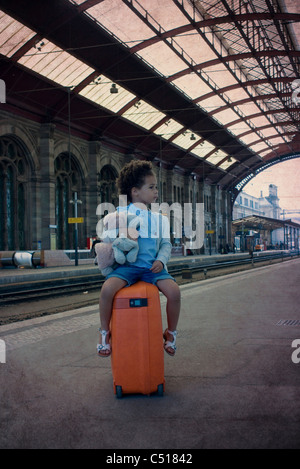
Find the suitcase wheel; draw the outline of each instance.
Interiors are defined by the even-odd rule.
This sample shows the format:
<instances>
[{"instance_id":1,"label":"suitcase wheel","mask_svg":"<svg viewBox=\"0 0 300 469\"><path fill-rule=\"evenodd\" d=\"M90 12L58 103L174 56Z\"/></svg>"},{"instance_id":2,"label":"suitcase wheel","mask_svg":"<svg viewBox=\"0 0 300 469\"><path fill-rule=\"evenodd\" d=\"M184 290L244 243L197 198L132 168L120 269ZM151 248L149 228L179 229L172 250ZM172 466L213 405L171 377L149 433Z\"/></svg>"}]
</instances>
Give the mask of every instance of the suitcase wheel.
<instances>
[{"instance_id":1,"label":"suitcase wheel","mask_svg":"<svg viewBox=\"0 0 300 469\"><path fill-rule=\"evenodd\" d=\"M164 389L164 385L163 384L159 384L157 388L157 395L161 397L163 396Z\"/></svg>"},{"instance_id":2,"label":"suitcase wheel","mask_svg":"<svg viewBox=\"0 0 300 469\"><path fill-rule=\"evenodd\" d=\"M116 397L120 399L121 397L122 399L122 386L117 385L116 388Z\"/></svg>"}]
</instances>

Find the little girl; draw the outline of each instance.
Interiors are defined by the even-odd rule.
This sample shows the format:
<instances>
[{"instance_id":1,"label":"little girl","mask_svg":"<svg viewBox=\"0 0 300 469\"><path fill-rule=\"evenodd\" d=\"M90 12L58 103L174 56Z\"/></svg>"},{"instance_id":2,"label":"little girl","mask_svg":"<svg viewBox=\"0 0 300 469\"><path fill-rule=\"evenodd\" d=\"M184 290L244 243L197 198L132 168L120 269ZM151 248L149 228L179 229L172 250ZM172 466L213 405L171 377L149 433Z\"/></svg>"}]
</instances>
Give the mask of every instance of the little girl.
<instances>
[{"instance_id":1,"label":"little girl","mask_svg":"<svg viewBox=\"0 0 300 469\"><path fill-rule=\"evenodd\" d=\"M167 271L166 266L171 254L171 248L169 226L167 217L144 209L157 200L158 192L156 178L152 170L152 163L144 161L133 160L122 168L117 182L120 194L125 195L130 202L129 207L119 207L118 210L126 210L140 217L140 233L138 238L139 250L136 262L118 266L108 275L101 289L99 302L101 327L100 332L100 342L97 346L98 354L103 357L111 355L110 334L109 327L112 311L113 300L116 293L122 288L141 280L155 284L158 288L167 298L167 319L168 327L164 333L164 348L169 355L174 356L176 349L176 330L180 312L180 290L174 279Z\"/></svg>"}]
</instances>

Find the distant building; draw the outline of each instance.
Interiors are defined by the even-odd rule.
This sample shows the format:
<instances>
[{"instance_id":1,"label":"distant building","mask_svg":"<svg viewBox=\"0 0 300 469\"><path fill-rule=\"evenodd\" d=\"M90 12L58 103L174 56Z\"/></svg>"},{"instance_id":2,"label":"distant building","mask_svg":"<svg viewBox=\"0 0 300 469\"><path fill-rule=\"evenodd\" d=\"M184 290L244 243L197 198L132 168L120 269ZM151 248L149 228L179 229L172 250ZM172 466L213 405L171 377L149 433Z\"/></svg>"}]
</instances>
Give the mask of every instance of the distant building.
<instances>
[{"instance_id":1,"label":"distant building","mask_svg":"<svg viewBox=\"0 0 300 469\"><path fill-rule=\"evenodd\" d=\"M260 216L275 219L280 219L281 209L279 205L279 199L277 193L277 186L273 184L269 184L269 192L268 196L264 197L262 191L260 197L255 197L243 191L241 191L236 200L233 207L233 212L232 219L235 220L252 215ZM272 231L272 237L271 244L280 246L284 241L284 232L282 228Z\"/></svg>"},{"instance_id":2,"label":"distant building","mask_svg":"<svg viewBox=\"0 0 300 469\"><path fill-rule=\"evenodd\" d=\"M273 184L269 184L269 196L264 197L261 190L261 196L258 198L241 191L234 204L233 209L233 214L232 218L233 220L245 217L251 215L263 216L276 219L280 219L281 209L279 205L279 199L277 195L277 186Z\"/></svg>"},{"instance_id":3,"label":"distant building","mask_svg":"<svg viewBox=\"0 0 300 469\"><path fill-rule=\"evenodd\" d=\"M241 191L236 200L233 207L233 214L232 218L233 220L246 217L254 214L259 216L263 216L263 213L260 208L260 199L250 195L243 191Z\"/></svg>"},{"instance_id":4,"label":"distant building","mask_svg":"<svg viewBox=\"0 0 300 469\"><path fill-rule=\"evenodd\" d=\"M263 213L263 216L270 217L268 218L280 219L281 207L280 209L279 203L279 199L277 195L277 186L273 184L269 184L269 194L267 197L263 197L263 195L261 191L261 196L259 199L259 203L260 209Z\"/></svg>"}]
</instances>

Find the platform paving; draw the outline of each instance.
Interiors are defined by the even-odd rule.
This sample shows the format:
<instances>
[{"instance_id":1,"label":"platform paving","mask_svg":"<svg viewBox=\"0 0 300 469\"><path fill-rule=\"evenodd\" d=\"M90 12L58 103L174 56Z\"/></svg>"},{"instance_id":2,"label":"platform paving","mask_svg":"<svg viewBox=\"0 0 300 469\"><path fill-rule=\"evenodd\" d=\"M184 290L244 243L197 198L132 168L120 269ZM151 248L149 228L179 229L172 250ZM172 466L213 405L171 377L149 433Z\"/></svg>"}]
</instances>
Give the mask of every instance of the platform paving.
<instances>
[{"instance_id":1,"label":"platform paving","mask_svg":"<svg viewBox=\"0 0 300 469\"><path fill-rule=\"evenodd\" d=\"M174 358L165 355L165 392L163 397L132 395L117 400L113 392L110 358L103 359L95 355L99 322L97 305L41 318L0 326L0 337L6 344L6 363L0 363L0 448L65 448L69 449L92 448L115 451L123 449L177 450L215 449L300 448L300 365L297 361L297 347L292 347L293 340L300 339L300 327L296 325L283 325L286 319L299 319L299 301L300 259L181 286L182 298L182 310L178 331L178 349ZM161 298L164 326L165 322L165 299Z\"/></svg>"}]
</instances>

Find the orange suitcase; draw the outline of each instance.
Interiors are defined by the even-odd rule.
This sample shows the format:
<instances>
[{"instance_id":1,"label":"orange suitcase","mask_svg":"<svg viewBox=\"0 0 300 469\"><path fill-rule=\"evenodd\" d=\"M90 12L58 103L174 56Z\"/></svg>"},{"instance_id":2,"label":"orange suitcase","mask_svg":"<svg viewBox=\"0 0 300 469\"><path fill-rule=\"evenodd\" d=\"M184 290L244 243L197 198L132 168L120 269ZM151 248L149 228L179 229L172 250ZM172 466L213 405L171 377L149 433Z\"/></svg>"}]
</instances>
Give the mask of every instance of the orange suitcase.
<instances>
[{"instance_id":1,"label":"orange suitcase","mask_svg":"<svg viewBox=\"0 0 300 469\"><path fill-rule=\"evenodd\" d=\"M119 399L123 394L134 393L150 394L154 392L163 395L165 382L164 377L164 362L163 339L161 311L158 287L149 283L140 281L133 285L122 289L114 296L111 324L111 337L112 353L111 358L114 392Z\"/></svg>"}]
</instances>

